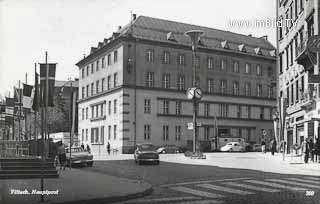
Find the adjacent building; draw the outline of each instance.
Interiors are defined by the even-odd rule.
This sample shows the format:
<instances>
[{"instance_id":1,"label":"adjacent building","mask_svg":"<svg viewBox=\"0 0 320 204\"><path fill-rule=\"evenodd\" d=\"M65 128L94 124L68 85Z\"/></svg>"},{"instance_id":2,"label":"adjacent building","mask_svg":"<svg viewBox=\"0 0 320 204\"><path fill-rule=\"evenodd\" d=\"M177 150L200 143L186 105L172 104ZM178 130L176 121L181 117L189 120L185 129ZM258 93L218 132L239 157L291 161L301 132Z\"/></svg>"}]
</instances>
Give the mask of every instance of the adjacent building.
<instances>
[{"instance_id":1,"label":"adjacent building","mask_svg":"<svg viewBox=\"0 0 320 204\"><path fill-rule=\"evenodd\" d=\"M319 35L319 0L280 0L278 10L279 16L279 20L284 20L288 19L289 25L278 28L279 40L279 65L278 69L279 79L279 87L278 91L279 101L279 109L283 116L282 124L283 128L282 138L287 142L287 151L289 154L292 144L300 144L306 138L313 138L319 135L319 100L319 85L311 83L309 77L315 74L319 74L319 67L315 66L311 60L316 55L308 52L306 48L307 40L312 36Z\"/></svg>"},{"instance_id":2,"label":"adjacent building","mask_svg":"<svg viewBox=\"0 0 320 204\"><path fill-rule=\"evenodd\" d=\"M202 124L197 135L200 141L212 141L214 137L214 119L217 118L218 130L218 137L243 137L247 142L256 143L262 139L270 140L274 136L272 115L276 108L276 90L275 86L276 72L276 55L274 46L269 42L266 36L258 38L215 29L143 16L137 18L133 14L133 20L126 26L113 33L111 37L99 42L97 47L92 47L90 54L82 59L76 64L79 68L79 99L78 103L79 119L79 137L80 141L91 146L92 151L96 153L101 149L105 150L108 141L112 147L128 153L138 143L152 143L158 146L166 144L173 144L184 147L192 140L192 130L187 130L187 123L192 122L193 105L191 101L187 99L186 90L192 86L192 58L191 41L184 33L190 30L201 30L205 32L201 38L195 60L197 76L197 83L203 91L204 95L198 107L198 122Z\"/></svg>"}]
</instances>

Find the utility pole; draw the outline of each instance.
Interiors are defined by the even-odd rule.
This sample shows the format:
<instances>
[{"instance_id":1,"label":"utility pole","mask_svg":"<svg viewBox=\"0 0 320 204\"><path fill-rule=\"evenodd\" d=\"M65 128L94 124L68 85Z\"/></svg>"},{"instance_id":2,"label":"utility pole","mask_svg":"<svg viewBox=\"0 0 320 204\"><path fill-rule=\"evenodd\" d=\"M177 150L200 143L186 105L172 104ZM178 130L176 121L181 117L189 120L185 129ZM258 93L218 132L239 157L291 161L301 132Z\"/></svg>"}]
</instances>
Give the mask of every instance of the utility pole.
<instances>
[{"instance_id":1,"label":"utility pole","mask_svg":"<svg viewBox=\"0 0 320 204\"><path fill-rule=\"evenodd\" d=\"M70 103L69 118L70 134L69 151L69 168L71 171L72 159L71 161L72 152L71 154L72 138L72 132L73 120L72 122L73 114L73 87L71 79L70 82L70 93L71 91L70 98Z\"/></svg>"}]
</instances>

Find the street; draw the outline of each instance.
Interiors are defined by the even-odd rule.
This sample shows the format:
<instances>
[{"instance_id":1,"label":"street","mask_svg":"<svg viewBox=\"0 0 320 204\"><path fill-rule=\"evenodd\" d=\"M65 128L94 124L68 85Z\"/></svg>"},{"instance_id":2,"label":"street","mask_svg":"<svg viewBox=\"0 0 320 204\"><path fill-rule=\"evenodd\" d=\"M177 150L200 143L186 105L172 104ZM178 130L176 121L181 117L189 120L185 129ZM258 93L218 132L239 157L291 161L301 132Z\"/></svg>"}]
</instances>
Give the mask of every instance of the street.
<instances>
[{"instance_id":1,"label":"street","mask_svg":"<svg viewBox=\"0 0 320 204\"><path fill-rule=\"evenodd\" d=\"M265 160L248 153L214 153L209 155L210 159L199 161L203 163L210 162L210 165L200 165L180 164L171 162L176 158L181 161L182 155L161 155L162 160L159 165L153 165L149 164L141 165L137 165L132 159L120 160L96 161L94 167L90 168L83 168L82 171L91 171L121 177L144 181L152 185L154 190L152 194L143 198L131 200L122 203L181 203L188 204L225 203L291 203L319 203L320 193L320 176L311 175L294 174L294 172L282 173L276 172L282 169L281 165L276 165L273 160ZM257 164L262 170L264 165L266 169L273 165L276 173L255 170L253 164ZM221 160L225 160L225 164L228 168L222 167ZM238 166L242 169L236 168L230 168L231 162L234 166ZM211 162L216 162L219 167Z\"/></svg>"}]
</instances>

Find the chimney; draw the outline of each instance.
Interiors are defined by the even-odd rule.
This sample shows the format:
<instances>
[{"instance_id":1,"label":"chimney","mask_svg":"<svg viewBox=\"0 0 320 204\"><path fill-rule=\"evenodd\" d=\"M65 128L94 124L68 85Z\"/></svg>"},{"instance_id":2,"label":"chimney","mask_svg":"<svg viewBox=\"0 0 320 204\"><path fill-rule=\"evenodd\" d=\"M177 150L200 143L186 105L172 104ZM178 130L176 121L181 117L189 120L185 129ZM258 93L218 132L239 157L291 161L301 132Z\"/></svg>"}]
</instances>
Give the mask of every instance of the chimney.
<instances>
[{"instance_id":1,"label":"chimney","mask_svg":"<svg viewBox=\"0 0 320 204\"><path fill-rule=\"evenodd\" d=\"M120 31L122 27L120 26L118 26L118 31Z\"/></svg>"},{"instance_id":2,"label":"chimney","mask_svg":"<svg viewBox=\"0 0 320 204\"><path fill-rule=\"evenodd\" d=\"M133 20L136 20L136 14L132 14L133 18Z\"/></svg>"}]
</instances>

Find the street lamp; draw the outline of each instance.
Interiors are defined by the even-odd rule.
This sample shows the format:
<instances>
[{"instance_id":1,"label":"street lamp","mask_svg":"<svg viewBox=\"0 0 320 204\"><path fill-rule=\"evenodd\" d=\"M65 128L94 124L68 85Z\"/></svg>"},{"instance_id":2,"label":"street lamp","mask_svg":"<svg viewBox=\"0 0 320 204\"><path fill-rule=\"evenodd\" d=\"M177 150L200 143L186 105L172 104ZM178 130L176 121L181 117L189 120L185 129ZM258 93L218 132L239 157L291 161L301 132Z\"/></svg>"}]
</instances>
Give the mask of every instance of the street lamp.
<instances>
[{"instance_id":1,"label":"street lamp","mask_svg":"<svg viewBox=\"0 0 320 204\"><path fill-rule=\"evenodd\" d=\"M196 79L196 55L197 47L199 43L200 37L205 32L198 30L190 30L192 31L188 31L184 34L190 37L192 44L193 62L192 66L193 70L193 88L192 88L188 90L188 94L190 95L193 102L193 150L194 154L196 152L197 128L196 119L197 121L197 102L201 99L202 95L202 92L200 88L199 89L199 84L197 84Z\"/></svg>"}]
</instances>

